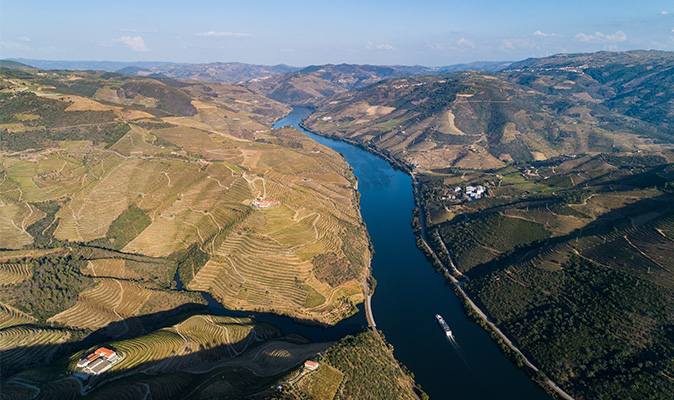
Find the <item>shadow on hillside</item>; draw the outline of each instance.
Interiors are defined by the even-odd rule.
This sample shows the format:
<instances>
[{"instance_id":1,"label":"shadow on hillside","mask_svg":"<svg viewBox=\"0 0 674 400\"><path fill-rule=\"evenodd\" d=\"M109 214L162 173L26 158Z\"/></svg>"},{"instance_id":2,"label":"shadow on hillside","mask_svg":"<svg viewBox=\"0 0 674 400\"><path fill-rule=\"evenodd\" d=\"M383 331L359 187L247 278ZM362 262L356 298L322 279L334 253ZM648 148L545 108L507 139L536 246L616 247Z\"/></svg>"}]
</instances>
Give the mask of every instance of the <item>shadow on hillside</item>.
<instances>
[{"instance_id":1,"label":"shadow on hillside","mask_svg":"<svg viewBox=\"0 0 674 400\"><path fill-rule=\"evenodd\" d=\"M132 358L126 358L121 361L118 368L90 378L85 384L88 392L93 388L93 398L148 398L171 398L180 399L205 392L209 398L226 398L230 396L244 396L267 390L285 374L319 351L323 351L334 343L308 344L301 340L283 339L278 343L285 343L284 347L290 346L287 351L272 348L260 354L256 350L270 339L279 338L281 332L273 329L265 330L252 330L244 337L230 344L215 345L215 339L208 340L208 334L218 335L207 330L194 333L207 338L202 343L186 342L192 353L174 356L174 351L164 350L168 354L156 360L141 361L153 357L153 352L162 347L153 348L145 344L138 344ZM87 339L72 344L70 351L48 366L37 371L32 371L16 380L3 377L3 394L12 398L19 398L26 395L27 388L39 388L39 399L79 399L80 386L77 382L79 378L63 379L68 377L66 371L69 356L77 350L86 349L97 346L106 346L120 352L110 340L97 342L90 335ZM44 351L48 346L31 346L22 348L28 354ZM192 312L167 318L165 326L188 317ZM261 376L259 371L269 372L271 376ZM159 336L156 341L170 340ZM221 365L231 360L233 365ZM312 346L307 348L302 345Z\"/></svg>"},{"instance_id":2,"label":"shadow on hillside","mask_svg":"<svg viewBox=\"0 0 674 400\"><path fill-rule=\"evenodd\" d=\"M87 335L82 340L57 344L22 346L7 350L0 351L0 380L25 370L46 365L55 360L61 359L79 351L114 341L137 337L163 328L172 326L196 314L208 314L238 318L254 318L259 323L267 323L279 329L279 335L299 335L315 342L335 340L361 330L365 324L363 305L358 305L359 312L354 316L342 321L335 326L328 328L317 326L311 321L291 318L275 314L228 310L218 304L210 304L214 301L210 298L209 304L188 303L170 310L129 318L111 323ZM0 334L4 333L10 335L12 331L16 332L18 341L30 334L21 332L35 328L48 328L48 325L24 324L0 329Z\"/></svg>"},{"instance_id":3,"label":"shadow on hillside","mask_svg":"<svg viewBox=\"0 0 674 400\"><path fill-rule=\"evenodd\" d=\"M130 318L113 322L92 332L82 339L78 341L55 344L28 346L22 346L7 350L0 351L0 379L26 369L40 366L59 358L110 340L119 340L142 335L158 329L171 326L192 315L206 311L205 305L197 303L187 303L170 310ZM48 328L48 325L24 324L1 329L0 333L8 333L12 331L20 332L34 328ZM56 325L51 329L60 329ZM27 362L22 362L25 356Z\"/></svg>"}]
</instances>

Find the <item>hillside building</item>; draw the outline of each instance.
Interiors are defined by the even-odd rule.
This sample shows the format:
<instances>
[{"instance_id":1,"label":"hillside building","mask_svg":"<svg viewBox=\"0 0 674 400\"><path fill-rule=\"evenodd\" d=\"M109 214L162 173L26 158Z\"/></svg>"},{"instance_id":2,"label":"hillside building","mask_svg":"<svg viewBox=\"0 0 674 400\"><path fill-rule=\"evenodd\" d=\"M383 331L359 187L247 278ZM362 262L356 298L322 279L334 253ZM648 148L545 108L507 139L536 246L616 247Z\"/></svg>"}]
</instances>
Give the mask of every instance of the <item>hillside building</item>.
<instances>
[{"instance_id":1,"label":"hillside building","mask_svg":"<svg viewBox=\"0 0 674 400\"><path fill-rule=\"evenodd\" d=\"M88 355L77 363L77 367L82 369L74 375L86 380L90 375L98 375L110 369L115 364L121 360L121 357L114 351L101 346L94 352Z\"/></svg>"},{"instance_id":2,"label":"hillside building","mask_svg":"<svg viewBox=\"0 0 674 400\"><path fill-rule=\"evenodd\" d=\"M280 204L280 201L272 200L253 200L252 205L258 208L263 209L271 208L272 207Z\"/></svg>"},{"instance_id":3,"label":"hillside building","mask_svg":"<svg viewBox=\"0 0 674 400\"><path fill-rule=\"evenodd\" d=\"M477 185L479 186L467 186L466 189L466 195L468 195L471 199L475 200L479 199L485 194L486 190L482 185Z\"/></svg>"},{"instance_id":4,"label":"hillside building","mask_svg":"<svg viewBox=\"0 0 674 400\"><path fill-rule=\"evenodd\" d=\"M319 366L319 363L311 360L306 360L304 366L305 368L310 371L316 370Z\"/></svg>"}]
</instances>

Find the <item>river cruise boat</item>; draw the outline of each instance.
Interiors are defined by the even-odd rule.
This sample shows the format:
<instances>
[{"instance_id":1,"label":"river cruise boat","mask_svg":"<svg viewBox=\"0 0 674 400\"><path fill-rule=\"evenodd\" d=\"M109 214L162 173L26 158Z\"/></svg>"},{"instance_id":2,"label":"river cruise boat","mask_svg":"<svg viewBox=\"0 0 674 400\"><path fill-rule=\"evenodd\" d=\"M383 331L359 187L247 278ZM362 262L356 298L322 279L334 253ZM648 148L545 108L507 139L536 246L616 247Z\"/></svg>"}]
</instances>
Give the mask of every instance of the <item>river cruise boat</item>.
<instances>
[{"instance_id":1,"label":"river cruise boat","mask_svg":"<svg viewBox=\"0 0 674 400\"><path fill-rule=\"evenodd\" d=\"M436 313L435 317L438 323L442 328L448 338L452 336L452 332L449 327L448 325L443 318L443 317Z\"/></svg>"}]
</instances>

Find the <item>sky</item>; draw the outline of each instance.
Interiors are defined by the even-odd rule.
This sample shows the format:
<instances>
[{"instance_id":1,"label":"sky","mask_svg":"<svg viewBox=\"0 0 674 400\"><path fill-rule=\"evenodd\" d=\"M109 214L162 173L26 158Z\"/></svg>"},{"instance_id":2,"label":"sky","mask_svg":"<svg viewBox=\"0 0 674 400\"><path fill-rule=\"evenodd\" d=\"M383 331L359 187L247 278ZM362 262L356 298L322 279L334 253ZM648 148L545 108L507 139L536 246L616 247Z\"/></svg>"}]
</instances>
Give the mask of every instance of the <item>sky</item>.
<instances>
[{"instance_id":1,"label":"sky","mask_svg":"<svg viewBox=\"0 0 674 400\"><path fill-rule=\"evenodd\" d=\"M52 60L143 61L164 61L190 63L223 62L239 62L268 65L283 64L299 66L333 63L442 66L475 61L513 61L556 54L610 50L652 49L674 51L674 0L568 0L564 1L424 0L409 1L387 0L329 1L257 0L221 1L87 0L0 0L0 58L20 58Z\"/></svg>"}]
</instances>

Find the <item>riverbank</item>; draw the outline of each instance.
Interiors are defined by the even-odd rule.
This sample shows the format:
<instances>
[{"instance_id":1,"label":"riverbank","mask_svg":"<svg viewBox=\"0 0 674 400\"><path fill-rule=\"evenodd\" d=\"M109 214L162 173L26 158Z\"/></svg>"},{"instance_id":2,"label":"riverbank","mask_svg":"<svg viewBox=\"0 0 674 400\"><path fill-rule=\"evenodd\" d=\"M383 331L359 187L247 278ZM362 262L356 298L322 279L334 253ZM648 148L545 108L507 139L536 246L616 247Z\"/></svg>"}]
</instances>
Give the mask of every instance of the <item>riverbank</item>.
<instances>
[{"instance_id":1,"label":"riverbank","mask_svg":"<svg viewBox=\"0 0 674 400\"><path fill-rule=\"evenodd\" d=\"M552 390L551 394L556 394L567 400L575 400L571 396L560 388L532 363L513 343L489 318L485 312L477 306L460 285L460 282L470 279L460 272L453 262L449 252L436 231L439 240L442 244L450 263L449 268L444 264L433 249L428 243L424 211L419 194L419 183L413 171L410 173L414 187L415 203L413 226L417 239L417 246L426 256L429 261L443 277L451 283L452 290L461 300L467 314L481 327L488 332L503 354L516 365L523 370L538 384L546 390Z\"/></svg>"},{"instance_id":2,"label":"riverbank","mask_svg":"<svg viewBox=\"0 0 674 400\"><path fill-rule=\"evenodd\" d=\"M451 282L454 293L460 297L468 315L479 325L484 329L489 332L491 337L499 346L504 355L519 367L523 369L537 383L543 385L562 397L567 400L574 400L574 398L560 388L534 365L488 317L472 300L463 289L460 285L460 282L441 261L435 252L421 234L419 238L421 244L420 250L433 260L430 260L442 274L445 279ZM458 272L453 264L452 269Z\"/></svg>"},{"instance_id":3,"label":"riverbank","mask_svg":"<svg viewBox=\"0 0 674 400\"><path fill-rule=\"evenodd\" d=\"M549 397L510 361L504 357L487 332L466 317L467 312L456 294L449 292L444 280L439 279L415 244L416 236L409 223L414 219L415 196L411 173L413 169L374 149L317 135L301 127L299 122L312 114L309 110L296 109L289 117L297 127L319 142L343 154L359 179L362 213L376 252L372 261L372 272L377 281L376 294L371 299L371 310L376 316L376 327L386 335L386 340L395 347L395 356L414 373L415 379L432 398L479 399L541 399ZM440 313L452 328L456 340L450 342L438 328L434 315Z\"/></svg>"}]
</instances>

